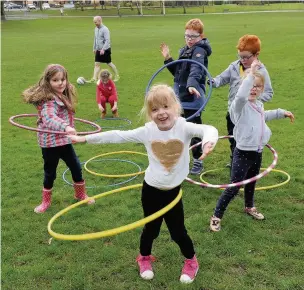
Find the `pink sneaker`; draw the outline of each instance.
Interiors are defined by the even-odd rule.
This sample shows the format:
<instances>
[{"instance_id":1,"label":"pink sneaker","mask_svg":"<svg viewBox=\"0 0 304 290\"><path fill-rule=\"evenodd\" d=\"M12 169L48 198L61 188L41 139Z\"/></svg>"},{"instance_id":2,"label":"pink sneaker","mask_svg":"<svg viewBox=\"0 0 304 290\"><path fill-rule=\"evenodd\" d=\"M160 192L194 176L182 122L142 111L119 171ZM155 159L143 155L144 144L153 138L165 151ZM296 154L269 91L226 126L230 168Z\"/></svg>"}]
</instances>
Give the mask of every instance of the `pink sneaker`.
<instances>
[{"instance_id":1,"label":"pink sneaker","mask_svg":"<svg viewBox=\"0 0 304 290\"><path fill-rule=\"evenodd\" d=\"M155 261L155 257L151 255L147 256L142 256L140 253L136 259L136 260L139 266L140 275L143 279L148 280L149 280L153 279L154 275L151 263Z\"/></svg>"},{"instance_id":2,"label":"pink sneaker","mask_svg":"<svg viewBox=\"0 0 304 290\"><path fill-rule=\"evenodd\" d=\"M180 282L185 283L192 283L194 280L196 276L199 269L199 265L196 256L195 256L191 259L185 259L184 264L184 266L182 270L182 274L180 278Z\"/></svg>"}]
</instances>

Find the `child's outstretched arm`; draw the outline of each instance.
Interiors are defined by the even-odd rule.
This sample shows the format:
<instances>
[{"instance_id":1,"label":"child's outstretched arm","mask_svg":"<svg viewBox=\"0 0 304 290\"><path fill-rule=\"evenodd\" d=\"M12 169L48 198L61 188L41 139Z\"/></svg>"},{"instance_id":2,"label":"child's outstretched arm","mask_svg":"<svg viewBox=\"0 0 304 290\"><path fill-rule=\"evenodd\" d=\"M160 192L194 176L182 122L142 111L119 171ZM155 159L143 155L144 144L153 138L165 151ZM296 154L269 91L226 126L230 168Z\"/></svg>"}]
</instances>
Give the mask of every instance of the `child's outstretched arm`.
<instances>
[{"instance_id":1,"label":"child's outstretched arm","mask_svg":"<svg viewBox=\"0 0 304 290\"><path fill-rule=\"evenodd\" d=\"M272 87L270 78L267 70L266 69L263 71L261 71L261 73L263 76L265 80L264 90L260 97L260 100L263 102L267 102L271 100L273 96L273 89ZM258 72L260 72L259 70ZM263 69L263 66L262 67Z\"/></svg>"},{"instance_id":2,"label":"child's outstretched arm","mask_svg":"<svg viewBox=\"0 0 304 290\"><path fill-rule=\"evenodd\" d=\"M217 88L223 86L230 83L231 72L232 68L230 64L228 67L228 68L211 80L212 84L213 87Z\"/></svg>"},{"instance_id":3,"label":"child's outstretched arm","mask_svg":"<svg viewBox=\"0 0 304 290\"><path fill-rule=\"evenodd\" d=\"M289 119L290 117L291 122L294 122L294 116L291 112L278 108L280 109L272 110L268 110L264 112L265 120L266 122L269 121L276 119L280 119L288 117Z\"/></svg>"},{"instance_id":4,"label":"child's outstretched arm","mask_svg":"<svg viewBox=\"0 0 304 290\"><path fill-rule=\"evenodd\" d=\"M254 77L250 72L243 81L239 88L235 98L231 104L230 109L229 107L229 112L231 116L235 116L235 119L238 119L241 113L243 108L248 101L248 98L250 94L250 89L252 88L254 81Z\"/></svg>"},{"instance_id":5,"label":"child's outstretched arm","mask_svg":"<svg viewBox=\"0 0 304 290\"><path fill-rule=\"evenodd\" d=\"M114 130L106 132L98 133L84 136L80 136L70 135L67 137L71 138L72 142L75 143L82 143L86 142L90 144L95 144L118 143L125 143L129 142L144 143L147 138L146 137L147 135L145 127L141 127L133 130L124 131Z\"/></svg>"},{"instance_id":6,"label":"child's outstretched arm","mask_svg":"<svg viewBox=\"0 0 304 290\"><path fill-rule=\"evenodd\" d=\"M200 157L199 160L201 160L205 159L205 157L211 153L212 153L213 150L215 146L215 143L213 142L207 142L203 147L203 153Z\"/></svg>"},{"instance_id":7,"label":"child's outstretched arm","mask_svg":"<svg viewBox=\"0 0 304 290\"><path fill-rule=\"evenodd\" d=\"M290 121L293 123L295 119L294 115L292 115L294 114L289 111L285 111L284 116L290 118Z\"/></svg>"},{"instance_id":8,"label":"child's outstretched arm","mask_svg":"<svg viewBox=\"0 0 304 290\"><path fill-rule=\"evenodd\" d=\"M190 122L186 122L186 130L189 134L189 138L198 137L202 139L202 145L203 153L201 157L198 159L202 160L203 159L212 152L218 140L218 130L214 127L210 125L206 125L196 124Z\"/></svg>"},{"instance_id":9,"label":"child's outstretched arm","mask_svg":"<svg viewBox=\"0 0 304 290\"><path fill-rule=\"evenodd\" d=\"M164 59L164 64L167 64L174 61L171 55L170 56L170 51L168 45L164 43L161 43L160 47L161 51L162 54L165 60ZM176 64L175 64L167 67L168 71L174 76L175 76L176 70Z\"/></svg>"},{"instance_id":10,"label":"child's outstretched arm","mask_svg":"<svg viewBox=\"0 0 304 290\"><path fill-rule=\"evenodd\" d=\"M73 144L78 143L82 143L86 142L86 136L82 136L72 135L69 134L68 136L71 140Z\"/></svg>"}]
</instances>

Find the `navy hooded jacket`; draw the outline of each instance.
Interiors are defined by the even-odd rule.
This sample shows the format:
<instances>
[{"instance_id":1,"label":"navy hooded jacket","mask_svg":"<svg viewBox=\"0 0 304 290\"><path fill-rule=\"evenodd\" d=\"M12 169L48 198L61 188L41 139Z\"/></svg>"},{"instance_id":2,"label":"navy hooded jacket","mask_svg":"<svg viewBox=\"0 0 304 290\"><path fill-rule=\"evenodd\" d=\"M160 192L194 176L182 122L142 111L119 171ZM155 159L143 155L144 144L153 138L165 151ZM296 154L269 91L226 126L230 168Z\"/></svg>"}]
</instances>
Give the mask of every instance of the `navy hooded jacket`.
<instances>
[{"instance_id":1,"label":"navy hooded jacket","mask_svg":"<svg viewBox=\"0 0 304 290\"><path fill-rule=\"evenodd\" d=\"M200 108L203 104L205 100L205 94L206 72L198 65L194 63L186 62L175 64L167 67L168 69L174 77L174 85L175 91L179 98L184 109L191 109L196 110ZM212 51L208 38L205 38L195 44L190 48L186 46L180 49L179 55L179 59L191 59L199 62L208 68L208 57L211 55ZM197 89L201 94L201 98L198 98L194 95L189 93L188 88L193 87ZM163 62L166 64L171 62L174 60L171 58Z\"/></svg>"}]
</instances>

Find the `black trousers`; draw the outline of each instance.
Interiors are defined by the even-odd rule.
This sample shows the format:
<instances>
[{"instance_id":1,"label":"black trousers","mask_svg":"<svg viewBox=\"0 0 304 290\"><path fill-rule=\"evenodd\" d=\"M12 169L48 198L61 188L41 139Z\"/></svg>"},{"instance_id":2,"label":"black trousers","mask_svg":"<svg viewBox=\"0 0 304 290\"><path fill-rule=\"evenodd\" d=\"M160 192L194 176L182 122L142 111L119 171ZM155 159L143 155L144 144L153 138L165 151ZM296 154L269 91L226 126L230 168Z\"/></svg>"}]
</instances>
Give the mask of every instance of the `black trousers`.
<instances>
[{"instance_id":1,"label":"black trousers","mask_svg":"<svg viewBox=\"0 0 304 290\"><path fill-rule=\"evenodd\" d=\"M254 151L245 151L235 148L233 155L233 161L231 171L231 183L234 183L248 179L255 176L259 173L261 165L262 159L262 153ZM221 195L217 203L214 214L217 218L222 218L227 207L230 202L238 193L240 187L231 187L226 189ZM244 188L244 195L245 207L254 207L254 194L256 182L252 182L245 185Z\"/></svg>"},{"instance_id":2,"label":"black trousers","mask_svg":"<svg viewBox=\"0 0 304 290\"><path fill-rule=\"evenodd\" d=\"M71 171L72 177L74 182L79 182L83 181L82 174L82 170L81 165L77 156L71 144L67 144L67 145L55 147L47 148L42 148L42 154L44 161L44 180L43 184L45 189L52 189L53 185L56 178L56 172L59 161L61 158L66 164Z\"/></svg>"},{"instance_id":3,"label":"black trousers","mask_svg":"<svg viewBox=\"0 0 304 290\"><path fill-rule=\"evenodd\" d=\"M192 149L192 154L194 159L199 159L199 158L202 154L202 149L201 145L196 147ZM201 113L199 113L199 114L190 120L188 121L197 124L202 124ZM189 117L193 115L197 110L192 110L184 109L184 112L182 116L187 119ZM200 138L195 137L191 139L191 143L190 144L191 146L198 143L202 141Z\"/></svg>"},{"instance_id":4,"label":"black trousers","mask_svg":"<svg viewBox=\"0 0 304 290\"><path fill-rule=\"evenodd\" d=\"M229 112L228 111L226 117L227 125L227 129L228 135L233 135L234 124L232 123ZM232 161L233 153L233 152L236 146L236 143L234 138L229 138L231 154L230 157Z\"/></svg>"},{"instance_id":5,"label":"black trousers","mask_svg":"<svg viewBox=\"0 0 304 290\"><path fill-rule=\"evenodd\" d=\"M184 213L182 200L180 200L172 209L162 216L151 222L145 225L140 238L140 251L141 255L146 256L151 255L153 241L158 237L163 220L165 220L172 239L178 244L182 253L187 259L191 259L195 254L193 244L191 239L187 233L184 222ZM180 190L180 186L167 191L160 190L149 185L144 180L142 191L142 204L145 218L146 217L158 211L163 208L175 199Z\"/></svg>"}]
</instances>

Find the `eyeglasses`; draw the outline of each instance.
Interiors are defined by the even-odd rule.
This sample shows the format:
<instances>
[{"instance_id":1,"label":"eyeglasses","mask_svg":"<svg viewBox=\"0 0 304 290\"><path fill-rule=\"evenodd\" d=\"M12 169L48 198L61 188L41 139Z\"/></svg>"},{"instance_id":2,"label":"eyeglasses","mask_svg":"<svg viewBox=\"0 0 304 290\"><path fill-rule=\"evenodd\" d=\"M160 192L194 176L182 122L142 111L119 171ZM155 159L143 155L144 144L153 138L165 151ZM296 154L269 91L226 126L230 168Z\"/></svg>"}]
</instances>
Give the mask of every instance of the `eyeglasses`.
<instances>
[{"instance_id":1,"label":"eyeglasses","mask_svg":"<svg viewBox=\"0 0 304 290\"><path fill-rule=\"evenodd\" d=\"M241 60L248 60L253 56L255 55L253 54L252 54L248 56L240 56L238 53L237 56L240 61Z\"/></svg>"},{"instance_id":2,"label":"eyeglasses","mask_svg":"<svg viewBox=\"0 0 304 290\"><path fill-rule=\"evenodd\" d=\"M186 39L194 40L195 39L201 36L200 35L200 34L193 35L185 34L184 37Z\"/></svg>"}]
</instances>

